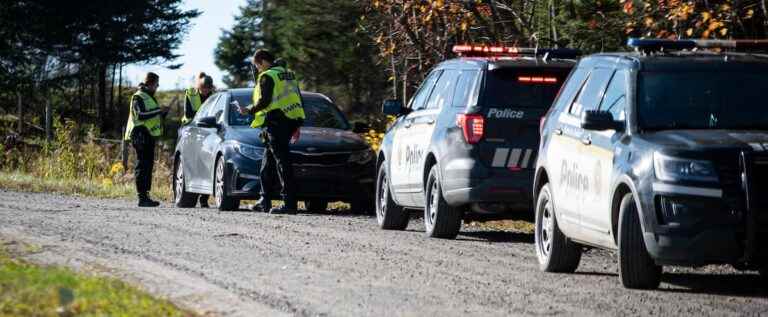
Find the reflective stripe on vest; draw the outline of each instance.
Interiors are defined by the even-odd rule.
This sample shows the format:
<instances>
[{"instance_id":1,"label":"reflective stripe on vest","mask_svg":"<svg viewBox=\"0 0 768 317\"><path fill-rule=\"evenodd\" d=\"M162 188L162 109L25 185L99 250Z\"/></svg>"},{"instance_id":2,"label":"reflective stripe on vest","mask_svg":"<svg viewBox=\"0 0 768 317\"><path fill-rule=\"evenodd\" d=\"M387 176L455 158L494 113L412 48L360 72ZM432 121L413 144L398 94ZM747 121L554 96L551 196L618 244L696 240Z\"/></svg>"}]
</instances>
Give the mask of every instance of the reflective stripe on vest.
<instances>
[{"instance_id":1,"label":"reflective stripe on vest","mask_svg":"<svg viewBox=\"0 0 768 317\"><path fill-rule=\"evenodd\" d=\"M185 92L185 98L190 101L192 107L195 113L201 108L202 102L201 96L198 91L194 88L188 88ZM182 120L182 124L186 124L194 118L188 118L184 110Z\"/></svg>"},{"instance_id":2,"label":"reflective stripe on vest","mask_svg":"<svg viewBox=\"0 0 768 317\"><path fill-rule=\"evenodd\" d=\"M145 126L151 135L155 137L161 136L163 132L162 120L160 116L155 116L147 120L140 120L133 106L133 98L141 98L144 104L145 111L151 111L160 108L154 98L147 94L139 90L132 97L129 107L130 107L126 130L124 136L124 140L130 140L134 128L140 126Z\"/></svg>"},{"instance_id":3,"label":"reflective stripe on vest","mask_svg":"<svg viewBox=\"0 0 768 317\"><path fill-rule=\"evenodd\" d=\"M260 83L262 76L268 76L273 80L274 84L271 103L267 108L260 111L255 114L251 127L256 128L261 127L264 123L267 113L274 110L282 110L287 118L296 120L301 119L305 119L305 115L302 104L298 84L296 81L293 73L281 67L273 67L259 75L256 83ZM253 96L254 100L254 104L257 104L261 96L260 86L256 85Z\"/></svg>"}]
</instances>

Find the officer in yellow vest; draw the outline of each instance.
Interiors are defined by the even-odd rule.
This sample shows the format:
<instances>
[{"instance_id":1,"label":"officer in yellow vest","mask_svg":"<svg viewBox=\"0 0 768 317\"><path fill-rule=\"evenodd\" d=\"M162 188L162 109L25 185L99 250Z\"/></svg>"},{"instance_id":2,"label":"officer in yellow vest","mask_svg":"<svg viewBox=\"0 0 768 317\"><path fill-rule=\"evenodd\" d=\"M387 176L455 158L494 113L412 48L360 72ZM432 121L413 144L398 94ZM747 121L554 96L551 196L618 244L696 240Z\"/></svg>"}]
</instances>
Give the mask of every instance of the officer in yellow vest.
<instances>
[{"instance_id":1,"label":"officer in yellow vest","mask_svg":"<svg viewBox=\"0 0 768 317\"><path fill-rule=\"evenodd\" d=\"M202 71L196 79L195 87L187 89L185 92L185 110L182 119L182 124L185 125L192 121L200 107L210 96L215 89L213 83L213 79ZM201 208L208 208L209 206L208 202L209 196L207 195L199 195L199 203Z\"/></svg>"},{"instance_id":2,"label":"officer in yellow vest","mask_svg":"<svg viewBox=\"0 0 768 317\"><path fill-rule=\"evenodd\" d=\"M163 135L163 121L168 112L168 108L159 106L154 96L159 84L159 75L150 72L146 76L144 82L139 85L139 90L132 96L124 139L131 142L136 152L135 180L139 207L157 207L160 203L151 199L149 195L151 188L152 176L154 164L154 156L156 139Z\"/></svg>"},{"instance_id":3,"label":"officer in yellow vest","mask_svg":"<svg viewBox=\"0 0 768 317\"><path fill-rule=\"evenodd\" d=\"M303 124L305 117L298 84L295 74L282 65L276 65L274 55L265 50L260 50L255 53L252 62L259 72L254 90L253 103L250 107L240 109L242 114L250 113L254 115L251 128L261 128L266 148L261 164L260 180L261 184L261 199L251 209L255 211L269 212L271 214L285 213L290 214L296 213L297 207L292 163L290 159L290 143L298 138L299 129ZM273 186L275 171L279 178L282 188L281 193L284 203L282 207L276 208L271 207L272 198L271 193Z\"/></svg>"},{"instance_id":4,"label":"officer in yellow vest","mask_svg":"<svg viewBox=\"0 0 768 317\"><path fill-rule=\"evenodd\" d=\"M214 89L212 77L209 76L203 72L201 72L196 79L195 87L188 88L185 92L185 110L182 119L182 124L186 125L193 119L196 113L202 105L212 93Z\"/></svg>"}]
</instances>

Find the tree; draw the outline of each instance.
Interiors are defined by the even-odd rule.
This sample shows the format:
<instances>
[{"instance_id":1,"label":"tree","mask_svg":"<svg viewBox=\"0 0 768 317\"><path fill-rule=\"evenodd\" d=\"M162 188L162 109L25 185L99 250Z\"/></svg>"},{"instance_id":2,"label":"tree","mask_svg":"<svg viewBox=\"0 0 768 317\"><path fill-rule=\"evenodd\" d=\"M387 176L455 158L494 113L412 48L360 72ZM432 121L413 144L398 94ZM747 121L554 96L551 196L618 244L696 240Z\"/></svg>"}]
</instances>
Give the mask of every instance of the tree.
<instances>
[{"instance_id":1,"label":"tree","mask_svg":"<svg viewBox=\"0 0 768 317\"><path fill-rule=\"evenodd\" d=\"M214 57L216 65L227 73L223 79L224 83L230 87L244 87L253 81L249 58L254 54L256 47L264 46L264 38L260 26L260 22L262 19L262 2L259 0L248 0L246 5L240 8L241 12L235 19L235 24L232 30L225 30L219 39L219 43L214 52Z\"/></svg>"}]
</instances>

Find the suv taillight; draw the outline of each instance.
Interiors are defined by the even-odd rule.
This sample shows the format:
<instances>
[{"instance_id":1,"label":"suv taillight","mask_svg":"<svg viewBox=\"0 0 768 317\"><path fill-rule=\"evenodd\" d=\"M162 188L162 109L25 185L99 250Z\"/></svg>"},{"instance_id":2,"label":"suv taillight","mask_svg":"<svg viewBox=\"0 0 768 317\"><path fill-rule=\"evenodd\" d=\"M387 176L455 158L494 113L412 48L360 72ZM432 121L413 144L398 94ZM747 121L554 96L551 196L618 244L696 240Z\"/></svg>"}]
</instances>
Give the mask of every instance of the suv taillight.
<instances>
[{"instance_id":1,"label":"suv taillight","mask_svg":"<svg viewBox=\"0 0 768 317\"><path fill-rule=\"evenodd\" d=\"M462 129L464 138L467 143L471 144L475 144L479 142L483 137L484 133L484 117L479 114L459 114L457 117L457 125Z\"/></svg>"}]
</instances>

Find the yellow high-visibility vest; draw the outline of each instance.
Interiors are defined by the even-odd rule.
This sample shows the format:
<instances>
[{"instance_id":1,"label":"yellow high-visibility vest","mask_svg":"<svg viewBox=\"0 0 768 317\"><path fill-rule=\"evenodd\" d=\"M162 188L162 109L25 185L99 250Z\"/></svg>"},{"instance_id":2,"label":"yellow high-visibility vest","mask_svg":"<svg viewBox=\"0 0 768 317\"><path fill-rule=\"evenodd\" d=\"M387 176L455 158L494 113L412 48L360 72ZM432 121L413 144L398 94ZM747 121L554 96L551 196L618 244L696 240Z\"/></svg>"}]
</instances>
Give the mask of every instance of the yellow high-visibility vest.
<instances>
[{"instance_id":1,"label":"yellow high-visibility vest","mask_svg":"<svg viewBox=\"0 0 768 317\"><path fill-rule=\"evenodd\" d=\"M305 119L305 115L302 103L298 84L293 73L282 67L273 67L266 71L259 74L253 96L253 105L257 104L261 96L261 93L259 84L263 76L268 76L273 80L274 84L271 104L268 107L256 113L252 122L251 127L256 128L263 126L268 112L275 110L282 110L287 118L296 120L301 119Z\"/></svg>"},{"instance_id":2,"label":"yellow high-visibility vest","mask_svg":"<svg viewBox=\"0 0 768 317\"><path fill-rule=\"evenodd\" d=\"M188 88L185 92L185 97L189 100L194 111L197 112L200 108L202 104L202 100L201 96L198 91L194 88ZM193 118L188 118L185 110L182 119L182 124L186 124L190 122Z\"/></svg>"},{"instance_id":3,"label":"yellow high-visibility vest","mask_svg":"<svg viewBox=\"0 0 768 317\"><path fill-rule=\"evenodd\" d=\"M163 126L161 116L155 116L147 120L140 120L138 114L134 113L136 109L132 105L133 98L141 98L144 104L146 111L158 110L159 106L154 98L141 90L139 90L133 95L129 106L130 110L125 133L124 140L130 140L132 132L135 127L142 126L146 127L151 135L155 137L160 137L163 133Z\"/></svg>"}]
</instances>

